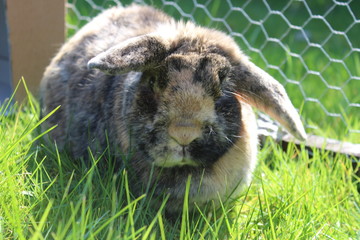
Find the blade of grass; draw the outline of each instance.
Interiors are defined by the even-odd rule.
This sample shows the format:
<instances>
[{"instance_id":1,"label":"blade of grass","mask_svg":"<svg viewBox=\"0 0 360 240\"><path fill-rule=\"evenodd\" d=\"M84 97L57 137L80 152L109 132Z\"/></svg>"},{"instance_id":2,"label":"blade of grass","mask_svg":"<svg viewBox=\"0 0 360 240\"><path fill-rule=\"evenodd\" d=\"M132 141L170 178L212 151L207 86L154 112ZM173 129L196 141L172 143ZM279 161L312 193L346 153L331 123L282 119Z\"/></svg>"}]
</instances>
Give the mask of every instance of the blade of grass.
<instances>
[{"instance_id":1,"label":"blade of grass","mask_svg":"<svg viewBox=\"0 0 360 240\"><path fill-rule=\"evenodd\" d=\"M43 213L43 214L38 224L36 223L35 218L34 220L31 216L31 221L33 226L35 230L35 231L30 239L39 239L39 238L43 239L42 233L44 225L46 224L47 220L47 218L53 205L53 203L54 202L50 201L47 206Z\"/></svg>"},{"instance_id":2,"label":"blade of grass","mask_svg":"<svg viewBox=\"0 0 360 240\"><path fill-rule=\"evenodd\" d=\"M273 220L272 212L270 208L270 206L265 189L263 182L264 181L261 181L261 185L263 190L263 194L268 215L269 217L269 222L271 231L271 235L273 239L277 239Z\"/></svg>"}]
</instances>

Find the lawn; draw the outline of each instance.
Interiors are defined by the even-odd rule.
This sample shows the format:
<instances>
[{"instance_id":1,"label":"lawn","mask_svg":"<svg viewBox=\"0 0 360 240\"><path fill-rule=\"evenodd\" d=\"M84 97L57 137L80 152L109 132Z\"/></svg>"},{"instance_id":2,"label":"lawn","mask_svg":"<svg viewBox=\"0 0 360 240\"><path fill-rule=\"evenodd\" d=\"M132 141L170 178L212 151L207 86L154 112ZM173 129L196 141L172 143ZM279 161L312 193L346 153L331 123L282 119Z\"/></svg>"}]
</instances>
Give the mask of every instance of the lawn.
<instances>
[{"instance_id":1,"label":"lawn","mask_svg":"<svg viewBox=\"0 0 360 240\"><path fill-rule=\"evenodd\" d=\"M148 208L148 194L135 199L128 190L126 170L115 170L110 168L101 175L97 164L100 159L93 159L93 164L87 167L79 161L75 162L64 153L59 153L54 146L43 145L40 141L36 142L40 136L37 127L41 122L38 117L39 109L37 101L30 97L28 103L9 107L3 106L0 111L0 239L358 239L360 235L360 200L358 192L359 188L359 164L352 166L352 158L341 155L334 156L324 151L315 149L310 157L305 149L297 150L290 146L285 153L274 141L269 140L259 153L259 162L252 184L236 201L225 203L219 208L206 213L199 211L195 214L186 212L187 201L184 201L185 211L176 218L168 219L161 209Z\"/></svg>"}]
</instances>

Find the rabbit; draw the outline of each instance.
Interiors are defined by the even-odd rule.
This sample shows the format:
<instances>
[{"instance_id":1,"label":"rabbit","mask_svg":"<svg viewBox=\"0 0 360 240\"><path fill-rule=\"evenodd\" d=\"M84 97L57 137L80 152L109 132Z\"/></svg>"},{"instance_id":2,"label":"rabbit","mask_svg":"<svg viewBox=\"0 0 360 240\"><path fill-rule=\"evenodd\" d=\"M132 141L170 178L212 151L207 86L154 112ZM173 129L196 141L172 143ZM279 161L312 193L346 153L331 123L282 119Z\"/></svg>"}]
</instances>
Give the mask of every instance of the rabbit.
<instances>
[{"instance_id":1,"label":"rabbit","mask_svg":"<svg viewBox=\"0 0 360 240\"><path fill-rule=\"evenodd\" d=\"M127 164L131 178L130 184L136 194L141 194L149 185L154 191L154 196L169 195L166 211L174 213L181 211L188 179L190 183L188 200L190 209L212 202L217 206L220 202L238 195L244 187L248 186L257 163L258 140L256 119L252 106L274 118L299 140L306 140L306 134L299 116L281 84L249 60L229 35L217 30L198 26L192 22L178 21L153 7L134 4L126 7L118 6L104 11L83 27L63 45L46 69L41 84L42 115L47 114L57 107L61 106L43 125L44 129L57 125L49 134L59 148L69 152L75 159L87 156L89 148L100 153L110 145L116 160L124 164L123 155L128 153L130 157Z\"/></svg>"}]
</instances>

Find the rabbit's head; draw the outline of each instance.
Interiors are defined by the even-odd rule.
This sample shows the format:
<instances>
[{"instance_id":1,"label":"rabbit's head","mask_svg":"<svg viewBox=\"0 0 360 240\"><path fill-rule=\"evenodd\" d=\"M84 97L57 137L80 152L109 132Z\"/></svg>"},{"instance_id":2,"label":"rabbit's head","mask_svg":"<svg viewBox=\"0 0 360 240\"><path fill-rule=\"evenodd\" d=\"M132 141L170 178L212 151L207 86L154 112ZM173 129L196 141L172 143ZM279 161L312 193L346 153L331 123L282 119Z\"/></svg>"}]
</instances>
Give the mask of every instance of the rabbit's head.
<instances>
[{"instance_id":1,"label":"rabbit's head","mask_svg":"<svg viewBox=\"0 0 360 240\"><path fill-rule=\"evenodd\" d=\"M305 139L306 135L298 114L289 99L282 85L265 72L249 61L231 38L220 32L188 24L178 23L175 27L159 26L160 31L132 38L115 46L91 59L88 64L89 69L98 69L110 74L118 74L134 71L142 73L140 80L136 84L136 92L129 112L132 117L129 124L130 131L134 138L134 144L139 152L157 166L164 167L185 166L208 166L214 163L231 148L238 139L246 117L242 116L241 107L241 102L247 103L267 113L278 121L292 134L301 140Z\"/></svg>"}]
</instances>

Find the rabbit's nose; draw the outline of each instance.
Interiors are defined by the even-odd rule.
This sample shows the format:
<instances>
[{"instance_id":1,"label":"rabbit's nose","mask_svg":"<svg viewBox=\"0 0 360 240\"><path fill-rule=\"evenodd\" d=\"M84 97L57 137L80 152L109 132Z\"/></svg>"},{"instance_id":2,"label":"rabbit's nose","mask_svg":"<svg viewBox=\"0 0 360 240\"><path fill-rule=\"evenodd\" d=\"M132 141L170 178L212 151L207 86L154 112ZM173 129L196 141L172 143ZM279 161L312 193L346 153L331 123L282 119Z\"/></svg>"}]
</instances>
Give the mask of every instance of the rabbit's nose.
<instances>
[{"instance_id":1,"label":"rabbit's nose","mask_svg":"<svg viewBox=\"0 0 360 240\"><path fill-rule=\"evenodd\" d=\"M180 122L175 122L171 123L168 129L168 132L171 138L172 138L180 145L184 146L188 145L195 140L200 137L202 133L200 124L195 123L197 122L187 121L178 121Z\"/></svg>"}]
</instances>

